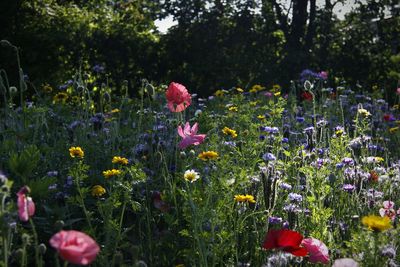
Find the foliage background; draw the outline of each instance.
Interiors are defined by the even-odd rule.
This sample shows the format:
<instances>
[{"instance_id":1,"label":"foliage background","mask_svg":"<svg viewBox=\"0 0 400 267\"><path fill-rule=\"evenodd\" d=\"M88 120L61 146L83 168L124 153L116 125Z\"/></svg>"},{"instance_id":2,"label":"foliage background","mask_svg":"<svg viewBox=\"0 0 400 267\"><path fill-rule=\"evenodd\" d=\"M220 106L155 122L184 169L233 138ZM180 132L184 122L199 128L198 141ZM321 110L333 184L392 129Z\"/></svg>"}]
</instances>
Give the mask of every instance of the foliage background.
<instances>
[{"instance_id":1,"label":"foliage background","mask_svg":"<svg viewBox=\"0 0 400 267\"><path fill-rule=\"evenodd\" d=\"M396 88L399 78L399 56L400 8L396 0L383 0L355 1L357 7L342 20L338 19L333 11L335 6L349 2L345 0L304 1L230 0L174 0L170 1L128 0L123 1L97 0L84 1L48 0L7 0L0 3L0 24L2 28L0 39L7 39L20 49L22 65L33 86L39 86L45 82L55 86L63 83L78 70L87 70L96 65L104 66L110 82L121 85L124 80L128 80L130 93L135 94L142 78L159 83L175 80L188 86L192 92L197 92L201 95L208 95L218 89L236 86L247 88L255 83L266 84L280 83L287 89L291 79L297 79L300 72L307 68L317 71L326 70L334 77L342 78L354 85L360 82L366 89L375 84L390 91ZM0 50L0 68L5 68L17 85L17 69L12 50L4 46ZM153 22L171 15L179 23L164 34L159 33Z\"/></svg>"}]
</instances>

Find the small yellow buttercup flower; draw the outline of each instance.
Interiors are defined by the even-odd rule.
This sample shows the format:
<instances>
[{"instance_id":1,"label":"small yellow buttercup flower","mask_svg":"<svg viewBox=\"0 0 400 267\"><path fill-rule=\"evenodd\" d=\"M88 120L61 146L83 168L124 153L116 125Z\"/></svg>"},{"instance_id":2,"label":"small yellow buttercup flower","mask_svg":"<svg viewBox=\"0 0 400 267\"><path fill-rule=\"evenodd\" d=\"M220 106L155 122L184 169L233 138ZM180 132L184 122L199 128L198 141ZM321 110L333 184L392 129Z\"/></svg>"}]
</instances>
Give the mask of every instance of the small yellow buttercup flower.
<instances>
[{"instance_id":1,"label":"small yellow buttercup flower","mask_svg":"<svg viewBox=\"0 0 400 267\"><path fill-rule=\"evenodd\" d=\"M258 84L255 85L253 85L251 89L250 88L249 92L254 93L261 91L265 89L266 88Z\"/></svg>"},{"instance_id":2,"label":"small yellow buttercup flower","mask_svg":"<svg viewBox=\"0 0 400 267\"><path fill-rule=\"evenodd\" d=\"M110 177L119 175L123 172L121 170L113 169L109 170L103 171L103 176L106 178L110 178Z\"/></svg>"},{"instance_id":3,"label":"small yellow buttercup flower","mask_svg":"<svg viewBox=\"0 0 400 267\"><path fill-rule=\"evenodd\" d=\"M93 187L91 192L92 196L97 197L99 197L105 194L106 192L105 188L100 185L97 185L93 186Z\"/></svg>"},{"instance_id":4,"label":"small yellow buttercup flower","mask_svg":"<svg viewBox=\"0 0 400 267\"><path fill-rule=\"evenodd\" d=\"M233 138L236 138L238 136L235 130L231 129L227 127L224 127L222 131L225 135L229 135Z\"/></svg>"},{"instance_id":5,"label":"small yellow buttercup flower","mask_svg":"<svg viewBox=\"0 0 400 267\"><path fill-rule=\"evenodd\" d=\"M242 93L245 91L241 88L237 87L236 90L237 92Z\"/></svg>"},{"instance_id":6,"label":"small yellow buttercup flower","mask_svg":"<svg viewBox=\"0 0 400 267\"><path fill-rule=\"evenodd\" d=\"M54 90L53 89L49 84L44 84L42 88L42 90L46 93L50 93Z\"/></svg>"},{"instance_id":7,"label":"small yellow buttercup flower","mask_svg":"<svg viewBox=\"0 0 400 267\"><path fill-rule=\"evenodd\" d=\"M114 156L112 160L112 163L116 164L127 165L129 162L127 158L122 157L118 156Z\"/></svg>"},{"instance_id":8,"label":"small yellow buttercup flower","mask_svg":"<svg viewBox=\"0 0 400 267\"><path fill-rule=\"evenodd\" d=\"M193 170L188 170L187 171L186 170L184 174L184 178L187 182L188 181L192 183L200 178L200 177L199 173Z\"/></svg>"},{"instance_id":9,"label":"small yellow buttercup flower","mask_svg":"<svg viewBox=\"0 0 400 267\"><path fill-rule=\"evenodd\" d=\"M277 84L275 84L272 86L272 90L270 91L274 92L277 92L281 90L281 86Z\"/></svg>"},{"instance_id":10,"label":"small yellow buttercup flower","mask_svg":"<svg viewBox=\"0 0 400 267\"><path fill-rule=\"evenodd\" d=\"M112 108L111 113L118 113L121 111L117 108L113 109Z\"/></svg>"},{"instance_id":11,"label":"small yellow buttercup flower","mask_svg":"<svg viewBox=\"0 0 400 267\"><path fill-rule=\"evenodd\" d=\"M250 195L235 195L234 198L235 201L241 203L246 202L251 203L255 203L256 201L254 200L254 196Z\"/></svg>"},{"instance_id":12,"label":"small yellow buttercup flower","mask_svg":"<svg viewBox=\"0 0 400 267\"><path fill-rule=\"evenodd\" d=\"M276 96L277 97L281 95L281 92L277 92L273 94L275 95L273 96Z\"/></svg>"},{"instance_id":13,"label":"small yellow buttercup flower","mask_svg":"<svg viewBox=\"0 0 400 267\"><path fill-rule=\"evenodd\" d=\"M217 152L213 151L207 151L200 153L198 156L198 158L204 161L217 159L219 156Z\"/></svg>"},{"instance_id":14,"label":"small yellow buttercup flower","mask_svg":"<svg viewBox=\"0 0 400 267\"><path fill-rule=\"evenodd\" d=\"M367 225L368 229L375 231L384 231L388 229L392 228L391 221L389 217L388 216L380 217L382 216L368 215L370 216L365 216L362 218L362 222L366 227Z\"/></svg>"},{"instance_id":15,"label":"small yellow buttercup flower","mask_svg":"<svg viewBox=\"0 0 400 267\"><path fill-rule=\"evenodd\" d=\"M257 118L261 120L265 120L266 116L265 118L265 115L258 115Z\"/></svg>"},{"instance_id":16,"label":"small yellow buttercup flower","mask_svg":"<svg viewBox=\"0 0 400 267\"><path fill-rule=\"evenodd\" d=\"M71 157L73 158L77 157L79 158L83 158L84 156L84 152L81 147L71 147L70 149L69 147L69 152Z\"/></svg>"},{"instance_id":17,"label":"small yellow buttercup flower","mask_svg":"<svg viewBox=\"0 0 400 267\"><path fill-rule=\"evenodd\" d=\"M235 112L239 111L237 110L239 109L235 106L231 106L227 109L230 111Z\"/></svg>"}]
</instances>

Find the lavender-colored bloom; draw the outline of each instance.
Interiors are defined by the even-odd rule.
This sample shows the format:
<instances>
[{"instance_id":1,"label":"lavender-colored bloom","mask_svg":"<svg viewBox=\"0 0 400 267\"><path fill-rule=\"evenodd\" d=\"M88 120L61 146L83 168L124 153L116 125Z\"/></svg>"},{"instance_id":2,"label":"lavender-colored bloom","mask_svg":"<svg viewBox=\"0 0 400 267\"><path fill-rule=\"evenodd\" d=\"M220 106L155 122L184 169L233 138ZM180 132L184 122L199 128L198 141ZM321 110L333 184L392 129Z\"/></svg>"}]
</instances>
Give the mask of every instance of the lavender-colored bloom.
<instances>
[{"instance_id":1,"label":"lavender-colored bloom","mask_svg":"<svg viewBox=\"0 0 400 267\"><path fill-rule=\"evenodd\" d=\"M83 123L79 122L81 121L73 121L68 127L68 129L73 131L74 130Z\"/></svg>"},{"instance_id":2,"label":"lavender-colored bloom","mask_svg":"<svg viewBox=\"0 0 400 267\"><path fill-rule=\"evenodd\" d=\"M306 128L302 131L305 133L313 133L314 132L314 128L315 127L311 126Z\"/></svg>"},{"instance_id":3,"label":"lavender-colored bloom","mask_svg":"<svg viewBox=\"0 0 400 267\"><path fill-rule=\"evenodd\" d=\"M383 247L381 251L381 255L389 258L394 259L396 256L396 251L395 247L391 246L393 245L388 245L384 247Z\"/></svg>"},{"instance_id":4,"label":"lavender-colored bloom","mask_svg":"<svg viewBox=\"0 0 400 267\"><path fill-rule=\"evenodd\" d=\"M58 176L58 171L49 171L48 173L47 171L47 176L52 177L54 177Z\"/></svg>"},{"instance_id":5,"label":"lavender-colored bloom","mask_svg":"<svg viewBox=\"0 0 400 267\"><path fill-rule=\"evenodd\" d=\"M344 165L343 163L337 163L336 166L337 169L342 169Z\"/></svg>"},{"instance_id":6,"label":"lavender-colored bloom","mask_svg":"<svg viewBox=\"0 0 400 267\"><path fill-rule=\"evenodd\" d=\"M266 139L266 136L264 135L260 135L259 138L262 142L263 141Z\"/></svg>"},{"instance_id":7,"label":"lavender-colored bloom","mask_svg":"<svg viewBox=\"0 0 400 267\"><path fill-rule=\"evenodd\" d=\"M355 188L355 186L351 184L344 184L342 188L343 190L349 192L353 192Z\"/></svg>"},{"instance_id":8,"label":"lavender-colored bloom","mask_svg":"<svg viewBox=\"0 0 400 267\"><path fill-rule=\"evenodd\" d=\"M260 127L260 130L271 134L278 134L279 132L279 128L275 127L272 127L266 126L264 127Z\"/></svg>"},{"instance_id":9,"label":"lavender-colored bloom","mask_svg":"<svg viewBox=\"0 0 400 267\"><path fill-rule=\"evenodd\" d=\"M280 185L280 188L286 190L291 190L292 188L292 186L290 184L282 182Z\"/></svg>"},{"instance_id":10,"label":"lavender-colored bloom","mask_svg":"<svg viewBox=\"0 0 400 267\"><path fill-rule=\"evenodd\" d=\"M224 141L223 144L227 146L236 147L236 143L233 141Z\"/></svg>"},{"instance_id":11,"label":"lavender-colored bloom","mask_svg":"<svg viewBox=\"0 0 400 267\"><path fill-rule=\"evenodd\" d=\"M105 67L101 65L97 64L95 65L94 65L92 69L93 69L94 72L99 73L103 73L105 69Z\"/></svg>"},{"instance_id":12,"label":"lavender-colored bloom","mask_svg":"<svg viewBox=\"0 0 400 267\"><path fill-rule=\"evenodd\" d=\"M288 229L289 227L289 223L290 222L287 221L283 222L282 226L284 229Z\"/></svg>"},{"instance_id":13,"label":"lavender-colored bloom","mask_svg":"<svg viewBox=\"0 0 400 267\"><path fill-rule=\"evenodd\" d=\"M73 185L73 177L72 176L68 176L65 184L66 187L69 187Z\"/></svg>"},{"instance_id":14,"label":"lavender-colored bloom","mask_svg":"<svg viewBox=\"0 0 400 267\"><path fill-rule=\"evenodd\" d=\"M272 216L268 218L268 222L271 224L278 224L282 223L283 219L280 217L276 217Z\"/></svg>"},{"instance_id":15,"label":"lavender-colored bloom","mask_svg":"<svg viewBox=\"0 0 400 267\"><path fill-rule=\"evenodd\" d=\"M284 206L283 209L288 212L290 212L297 213L301 211L301 210L297 205L293 204L288 204Z\"/></svg>"},{"instance_id":16,"label":"lavender-colored bloom","mask_svg":"<svg viewBox=\"0 0 400 267\"><path fill-rule=\"evenodd\" d=\"M302 200L302 195L295 193L289 193L289 195L288 196L290 201L295 202L301 202Z\"/></svg>"},{"instance_id":17,"label":"lavender-colored bloom","mask_svg":"<svg viewBox=\"0 0 400 267\"><path fill-rule=\"evenodd\" d=\"M56 190L58 185L57 184L53 184L48 186L48 190Z\"/></svg>"},{"instance_id":18,"label":"lavender-colored bloom","mask_svg":"<svg viewBox=\"0 0 400 267\"><path fill-rule=\"evenodd\" d=\"M283 138L282 139L282 143L288 143L289 141L289 139L285 137Z\"/></svg>"},{"instance_id":19,"label":"lavender-colored bloom","mask_svg":"<svg viewBox=\"0 0 400 267\"><path fill-rule=\"evenodd\" d=\"M305 118L303 117L296 117L296 121L301 123L302 122L306 121L305 120Z\"/></svg>"},{"instance_id":20,"label":"lavender-colored bloom","mask_svg":"<svg viewBox=\"0 0 400 267\"><path fill-rule=\"evenodd\" d=\"M1 171L0 173L0 182L5 183L9 180L7 178Z\"/></svg>"},{"instance_id":21,"label":"lavender-colored bloom","mask_svg":"<svg viewBox=\"0 0 400 267\"><path fill-rule=\"evenodd\" d=\"M262 157L264 161L275 161L276 159L276 157L271 153L265 153Z\"/></svg>"},{"instance_id":22,"label":"lavender-colored bloom","mask_svg":"<svg viewBox=\"0 0 400 267\"><path fill-rule=\"evenodd\" d=\"M354 165L354 160L351 158L346 157L346 158L343 159L342 162L343 163L346 165L350 165L350 166Z\"/></svg>"}]
</instances>

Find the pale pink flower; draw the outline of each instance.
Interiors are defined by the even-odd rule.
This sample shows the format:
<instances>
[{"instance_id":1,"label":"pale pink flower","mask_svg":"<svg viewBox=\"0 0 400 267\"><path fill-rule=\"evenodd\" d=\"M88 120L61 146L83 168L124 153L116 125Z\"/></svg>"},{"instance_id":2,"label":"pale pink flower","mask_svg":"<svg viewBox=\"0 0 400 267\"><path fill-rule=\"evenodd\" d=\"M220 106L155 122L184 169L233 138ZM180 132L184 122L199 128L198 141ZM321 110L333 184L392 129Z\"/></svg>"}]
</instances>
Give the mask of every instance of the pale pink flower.
<instances>
[{"instance_id":1,"label":"pale pink flower","mask_svg":"<svg viewBox=\"0 0 400 267\"><path fill-rule=\"evenodd\" d=\"M396 216L396 212L394 208L394 205L395 203L391 201L384 201L383 204L383 209L382 207L379 211L379 213L382 217L386 216L390 218L392 220L394 220Z\"/></svg>"},{"instance_id":2,"label":"pale pink flower","mask_svg":"<svg viewBox=\"0 0 400 267\"><path fill-rule=\"evenodd\" d=\"M350 258L343 258L335 260L332 266L333 267L359 267L358 263L354 260Z\"/></svg>"},{"instance_id":3,"label":"pale pink flower","mask_svg":"<svg viewBox=\"0 0 400 267\"><path fill-rule=\"evenodd\" d=\"M73 264L87 265L94 261L100 249L97 243L89 236L82 232L71 230L67 231L61 230L61 231L52 236L49 242L52 247L56 249L62 259L69 262Z\"/></svg>"},{"instance_id":4,"label":"pale pink flower","mask_svg":"<svg viewBox=\"0 0 400 267\"><path fill-rule=\"evenodd\" d=\"M320 263L325 264L329 263L329 251L326 245L321 241L317 239L313 238L305 238L307 239L303 239L301 245L306 248L309 254L309 258L308 260L312 263Z\"/></svg>"},{"instance_id":5,"label":"pale pink flower","mask_svg":"<svg viewBox=\"0 0 400 267\"><path fill-rule=\"evenodd\" d=\"M400 95L400 86L398 89L397 87L396 94L399 95Z\"/></svg>"},{"instance_id":6,"label":"pale pink flower","mask_svg":"<svg viewBox=\"0 0 400 267\"><path fill-rule=\"evenodd\" d=\"M184 85L178 83L172 82L171 83L166 92L166 96L168 103L168 108L173 112L181 112L187 108L191 103L191 96L188 92Z\"/></svg>"},{"instance_id":7,"label":"pale pink flower","mask_svg":"<svg viewBox=\"0 0 400 267\"><path fill-rule=\"evenodd\" d=\"M33 216L35 212L35 205L31 197L27 197L26 194L30 192L30 191L29 187L25 186L18 191L17 196L18 196L17 203L18 209L18 213L20 220L25 222L29 220L29 218Z\"/></svg>"},{"instance_id":8,"label":"pale pink flower","mask_svg":"<svg viewBox=\"0 0 400 267\"><path fill-rule=\"evenodd\" d=\"M177 129L178 133L183 139L178 145L180 149L184 149L189 146L191 145L195 145L196 146L202 143L204 140L206 136L205 134L197 134L198 128L198 123L196 123L191 127L189 123L190 122L186 122L184 129L180 126L179 125Z\"/></svg>"}]
</instances>

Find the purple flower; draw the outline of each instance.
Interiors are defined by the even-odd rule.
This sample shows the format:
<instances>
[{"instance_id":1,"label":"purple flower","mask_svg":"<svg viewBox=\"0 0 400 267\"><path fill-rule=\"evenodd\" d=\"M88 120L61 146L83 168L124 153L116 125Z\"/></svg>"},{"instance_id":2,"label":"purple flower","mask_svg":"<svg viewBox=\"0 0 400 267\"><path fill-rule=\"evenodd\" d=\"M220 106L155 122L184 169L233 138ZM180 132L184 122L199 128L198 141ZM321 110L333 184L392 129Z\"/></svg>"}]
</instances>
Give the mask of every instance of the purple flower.
<instances>
[{"instance_id":1,"label":"purple flower","mask_svg":"<svg viewBox=\"0 0 400 267\"><path fill-rule=\"evenodd\" d=\"M276 217L272 216L268 218L268 222L271 224L278 224L282 223L283 219L280 217Z\"/></svg>"},{"instance_id":2,"label":"purple flower","mask_svg":"<svg viewBox=\"0 0 400 267\"><path fill-rule=\"evenodd\" d=\"M354 160L351 158L345 157L342 161L343 164L352 166L353 164L354 166Z\"/></svg>"},{"instance_id":3,"label":"purple flower","mask_svg":"<svg viewBox=\"0 0 400 267\"><path fill-rule=\"evenodd\" d=\"M344 184L342 188L343 190L349 192L353 192L355 188L355 186L351 184Z\"/></svg>"},{"instance_id":4,"label":"purple flower","mask_svg":"<svg viewBox=\"0 0 400 267\"><path fill-rule=\"evenodd\" d=\"M280 188L284 189L285 190L291 190L292 188L293 187L289 184L283 182L283 183L280 184Z\"/></svg>"},{"instance_id":5,"label":"purple flower","mask_svg":"<svg viewBox=\"0 0 400 267\"><path fill-rule=\"evenodd\" d=\"M290 201L295 202L301 202L302 200L302 195L295 193L289 193L289 195L288 196Z\"/></svg>"},{"instance_id":6,"label":"purple flower","mask_svg":"<svg viewBox=\"0 0 400 267\"><path fill-rule=\"evenodd\" d=\"M265 153L262 157L264 161L275 161L276 159L276 157L271 153Z\"/></svg>"}]
</instances>

